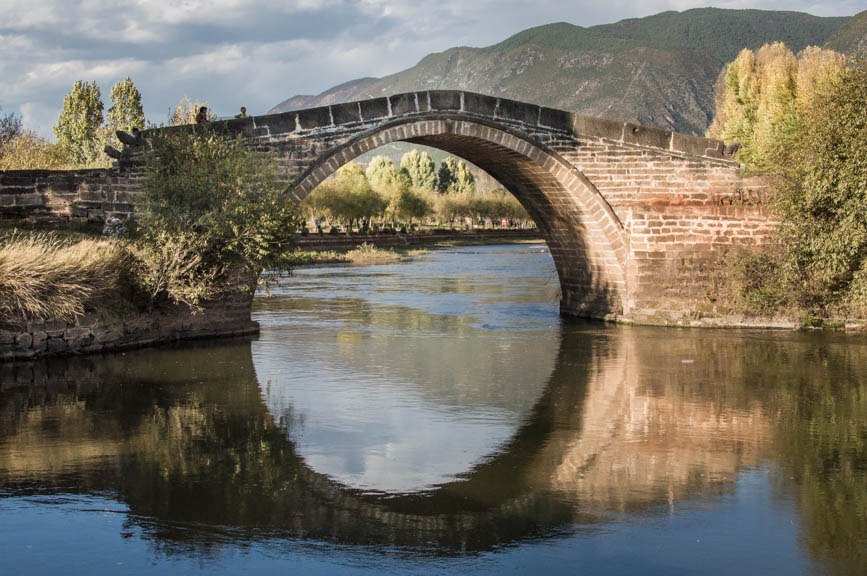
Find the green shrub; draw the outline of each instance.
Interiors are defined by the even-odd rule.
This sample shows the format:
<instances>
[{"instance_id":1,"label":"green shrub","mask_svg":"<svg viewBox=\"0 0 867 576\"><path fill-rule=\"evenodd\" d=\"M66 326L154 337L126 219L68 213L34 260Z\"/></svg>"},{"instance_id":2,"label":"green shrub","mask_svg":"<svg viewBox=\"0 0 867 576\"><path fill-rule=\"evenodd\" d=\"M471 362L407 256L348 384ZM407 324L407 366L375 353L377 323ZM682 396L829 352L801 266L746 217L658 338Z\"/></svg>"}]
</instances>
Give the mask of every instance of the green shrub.
<instances>
[{"instance_id":1,"label":"green shrub","mask_svg":"<svg viewBox=\"0 0 867 576\"><path fill-rule=\"evenodd\" d=\"M737 309L754 315L773 315L785 305L787 300L785 290L779 283L778 275L774 272L780 266L780 255L777 251L767 248L761 249L744 247L734 249L726 255L725 264L730 295L730 303Z\"/></svg>"},{"instance_id":2,"label":"green shrub","mask_svg":"<svg viewBox=\"0 0 867 576\"><path fill-rule=\"evenodd\" d=\"M262 270L279 264L282 253L292 247L292 233L296 228L295 208L277 180L275 166L243 145L241 141L228 139L211 133L195 134L185 129L161 134L155 140L153 153L146 157L145 174L137 205L138 227L138 246L136 253L140 260L140 280L152 294L164 289L174 300L192 305L213 295L218 286L235 283L246 284Z\"/></svg>"}]
</instances>

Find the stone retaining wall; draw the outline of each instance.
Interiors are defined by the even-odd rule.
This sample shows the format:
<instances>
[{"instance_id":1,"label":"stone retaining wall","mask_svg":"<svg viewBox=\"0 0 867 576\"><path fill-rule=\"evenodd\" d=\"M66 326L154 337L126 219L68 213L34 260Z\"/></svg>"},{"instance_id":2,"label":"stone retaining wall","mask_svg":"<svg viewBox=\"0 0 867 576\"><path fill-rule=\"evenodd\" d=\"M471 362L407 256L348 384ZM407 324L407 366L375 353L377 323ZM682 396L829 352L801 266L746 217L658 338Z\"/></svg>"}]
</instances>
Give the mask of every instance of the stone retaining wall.
<instances>
[{"instance_id":1,"label":"stone retaining wall","mask_svg":"<svg viewBox=\"0 0 867 576\"><path fill-rule=\"evenodd\" d=\"M187 306L166 304L154 310L118 315L101 312L91 312L72 322L57 320L34 321L16 325L0 325L0 361L27 360L49 356L82 354L133 348L188 339L244 335L258 333L258 324L250 319L253 291L246 293L237 293L217 301L205 303L202 310L194 313Z\"/></svg>"},{"instance_id":2,"label":"stone retaining wall","mask_svg":"<svg viewBox=\"0 0 867 576\"><path fill-rule=\"evenodd\" d=\"M121 168L61 171L33 170L0 171L0 218L25 218L36 221L102 221L107 217L115 216L128 217L133 214L135 198L140 185L141 171L132 165Z\"/></svg>"}]
</instances>

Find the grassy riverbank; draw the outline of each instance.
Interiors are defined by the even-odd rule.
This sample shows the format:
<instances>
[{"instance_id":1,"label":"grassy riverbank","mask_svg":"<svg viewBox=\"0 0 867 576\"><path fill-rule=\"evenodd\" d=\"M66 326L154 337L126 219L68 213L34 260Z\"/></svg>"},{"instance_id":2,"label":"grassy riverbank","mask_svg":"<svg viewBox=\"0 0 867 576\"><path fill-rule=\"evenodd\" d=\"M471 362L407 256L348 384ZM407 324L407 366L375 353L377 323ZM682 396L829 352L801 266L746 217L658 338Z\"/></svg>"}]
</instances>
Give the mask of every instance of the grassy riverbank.
<instances>
[{"instance_id":1,"label":"grassy riverbank","mask_svg":"<svg viewBox=\"0 0 867 576\"><path fill-rule=\"evenodd\" d=\"M51 317L71 321L90 309L113 310L150 305L162 296L153 287L161 285L159 260L148 260L135 239L108 238L101 235L101 226L94 223L56 225L51 226L6 221L0 223L0 321L7 324ZM281 254L276 269L287 269L302 266L337 263L362 265L395 263L426 253L431 249L465 245L482 245L533 242L525 238L455 237L425 239L425 249L409 244L378 248L373 242L359 238L359 243L345 248L304 249L298 248Z\"/></svg>"}]
</instances>

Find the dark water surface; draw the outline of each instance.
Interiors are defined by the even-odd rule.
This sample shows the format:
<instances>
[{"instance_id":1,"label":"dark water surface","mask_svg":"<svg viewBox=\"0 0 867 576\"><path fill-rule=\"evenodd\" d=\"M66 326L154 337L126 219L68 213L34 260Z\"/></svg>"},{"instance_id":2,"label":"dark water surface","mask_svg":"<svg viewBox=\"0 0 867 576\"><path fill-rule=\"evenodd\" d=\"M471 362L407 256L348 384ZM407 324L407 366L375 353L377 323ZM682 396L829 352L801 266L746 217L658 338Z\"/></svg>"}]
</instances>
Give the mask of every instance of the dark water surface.
<instances>
[{"instance_id":1,"label":"dark water surface","mask_svg":"<svg viewBox=\"0 0 867 576\"><path fill-rule=\"evenodd\" d=\"M428 254L404 265L299 270L257 301L255 317L263 327L259 338L0 367L0 574L376 573L711 574L864 574L867 559L867 338L846 335L639 328L563 321L558 317L556 272L543 244L462 248Z\"/></svg>"}]
</instances>

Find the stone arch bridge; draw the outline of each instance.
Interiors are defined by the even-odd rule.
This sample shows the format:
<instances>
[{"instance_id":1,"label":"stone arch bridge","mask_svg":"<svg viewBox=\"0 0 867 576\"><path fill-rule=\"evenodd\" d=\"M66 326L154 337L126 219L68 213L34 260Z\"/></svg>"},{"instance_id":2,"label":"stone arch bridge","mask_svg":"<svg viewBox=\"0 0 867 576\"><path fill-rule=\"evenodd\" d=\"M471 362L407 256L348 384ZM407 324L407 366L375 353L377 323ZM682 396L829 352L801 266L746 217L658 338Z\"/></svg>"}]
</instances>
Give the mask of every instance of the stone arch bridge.
<instances>
[{"instance_id":1,"label":"stone arch bridge","mask_svg":"<svg viewBox=\"0 0 867 576\"><path fill-rule=\"evenodd\" d=\"M400 141L435 147L465 159L484 169L515 195L536 222L556 264L561 290L561 311L570 315L655 323L692 323L696 317L722 314L716 303L714 280L721 255L734 244L760 244L774 225L762 203L768 185L758 178L743 178L739 165L721 142L632 124L597 118L495 97L459 91L424 91L264 116L210 123L207 128L239 136L260 152L275 156L288 191L299 202L340 166L377 147ZM0 173L0 214L100 219L107 213L133 213L140 171L135 159L160 132L203 128L186 126L144 131L136 138L120 133L125 149L111 152L119 161L113 170L62 172L33 171Z\"/></svg>"}]
</instances>

